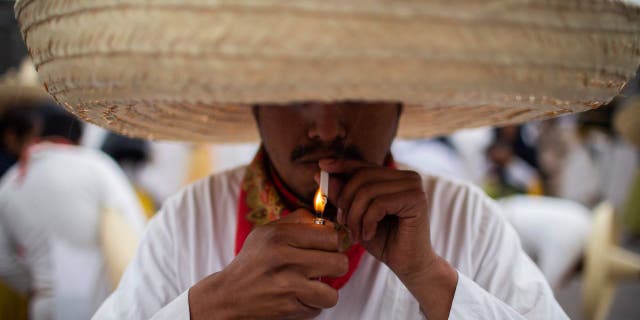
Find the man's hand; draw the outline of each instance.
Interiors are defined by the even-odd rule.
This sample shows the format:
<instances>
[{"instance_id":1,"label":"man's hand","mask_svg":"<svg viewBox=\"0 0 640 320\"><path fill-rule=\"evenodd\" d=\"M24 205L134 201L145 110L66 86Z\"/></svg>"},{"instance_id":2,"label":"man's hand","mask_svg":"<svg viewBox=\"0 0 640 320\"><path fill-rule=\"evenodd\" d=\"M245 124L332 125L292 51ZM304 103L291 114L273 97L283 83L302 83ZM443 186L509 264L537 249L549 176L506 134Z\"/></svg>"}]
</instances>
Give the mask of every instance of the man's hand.
<instances>
[{"instance_id":1,"label":"man's hand","mask_svg":"<svg viewBox=\"0 0 640 320\"><path fill-rule=\"evenodd\" d=\"M331 181L329 198L340 210L337 218L339 223L348 225L354 239L362 244L371 254L386 264L400 277L409 276L431 264L437 257L431 247L427 197L422 186L422 179L417 173L410 171L402 171L373 165L355 160L335 161L321 160L320 168L332 174L340 174L348 177L344 182L332 177Z\"/></svg>"},{"instance_id":2,"label":"man's hand","mask_svg":"<svg viewBox=\"0 0 640 320\"><path fill-rule=\"evenodd\" d=\"M348 226L355 240L361 242L368 252L387 265L398 277L419 301L423 310L430 319L447 318L457 282L457 272L436 254L431 245L428 202L420 175L412 171L404 171L378 166L355 160L320 160L319 168L335 175L330 179L329 200L339 208L338 221ZM347 177L340 181L336 176Z\"/></svg>"},{"instance_id":3,"label":"man's hand","mask_svg":"<svg viewBox=\"0 0 640 320\"><path fill-rule=\"evenodd\" d=\"M189 303L191 319L208 319L249 318L272 319L301 319L316 317L323 308L333 307L338 301L338 292L323 282L314 279L321 277L336 277L344 275L348 269L348 259L346 255L338 252L338 234L330 223L323 225L313 224L313 215L304 209L298 209L284 218L269 224L255 228L247 238L241 251L231 264L221 271L205 278L192 287L189 292Z\"/></svg>"}]
</instances>

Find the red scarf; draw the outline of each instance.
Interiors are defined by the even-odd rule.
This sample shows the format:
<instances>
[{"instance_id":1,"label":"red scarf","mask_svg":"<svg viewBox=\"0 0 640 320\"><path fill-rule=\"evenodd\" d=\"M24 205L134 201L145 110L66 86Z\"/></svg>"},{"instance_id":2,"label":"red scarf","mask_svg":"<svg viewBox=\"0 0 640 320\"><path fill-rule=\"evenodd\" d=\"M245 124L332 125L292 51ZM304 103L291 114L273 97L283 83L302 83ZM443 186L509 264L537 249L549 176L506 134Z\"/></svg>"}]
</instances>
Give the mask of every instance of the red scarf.
<instances>
[{"instance_id":1,"label":"red scarf","mask_svg":"<svg viewBox=\"0 0 640 320\"><path fill-rule=\"evenodd\" d=\"M260 149L248 167L244 176L239 198L238 209L238 221L235 248L236 255L239 253L247 237L254 226L265 224L285 216L290 212L301 207L310 208L285 187L264 156L264 151ZM360 244L354 244L346 251L349 261L349 270L344 276L337 278L324 277L320 280L337 289L342 288L356 270L365 250Z\"/></svg>"}]
</instances>

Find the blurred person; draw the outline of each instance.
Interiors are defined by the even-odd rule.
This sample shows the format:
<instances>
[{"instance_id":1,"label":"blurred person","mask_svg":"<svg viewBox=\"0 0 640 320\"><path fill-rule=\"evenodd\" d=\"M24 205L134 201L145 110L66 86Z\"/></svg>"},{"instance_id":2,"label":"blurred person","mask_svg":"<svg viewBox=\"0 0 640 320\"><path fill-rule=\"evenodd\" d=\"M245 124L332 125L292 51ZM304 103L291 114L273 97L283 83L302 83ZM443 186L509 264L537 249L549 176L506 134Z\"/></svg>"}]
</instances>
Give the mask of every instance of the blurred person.
<instances>
[{"instance_id":1,"label":"blurred person","mask_svg":"<svg viewBox=\"0 0 640 320\"><path fill-rule=\"evenodd\" d=\"M6 260L20 261L30 275L30 303L29 318L34 319L88 319L111 291L105 269L105 263L99 243L98 226L101 214L108 207L123 215L137 231L141 232L144 222L142 211L124 174L109 157L98 151L78 146L82 131L82 123L58 106L47 105L38 108L37 114L42 120L42 128L38 141L28 147L20 161L10 169L0 181L0 221L4 231L2 240L12 244L10 248L4 247L0 255L0 265L4 265ZM4 278L8 273L2 273L0 277Z\"/></svg>"},{"instance_id":2,"label":"blurred person","mask_svg":"<svg viewBox=\"0 0 640 320\"><path fill-rule=\"evenodd\" d=\"M151 218L155 212L157 207L156 202L151 195L141 183L140 175L144 165L148 163L150 159L150 149L149 142L142 139L128 137L111 132L108 132L102 144L101 149L105 153L118 163L132 185L141 204L147 218Z\"/></svg>"},{"instance_id":3,"label":"blurred person","mask_svg":"<svg viewBox=\"0 0 640 320\"><path fill-rule=\"evenodd\" d=\"M570 200L558 198L539 196L514 195L497 200L506 218L514 226L522 242L524 250L540 268L554 291L558 290L571 278L573 270L581 262L590 228L591 222L590 210L585 206Z\"/></svg>"},{"instance_id":4,"label":"blurred person","mask_svg":"<svg viewBox=\"0 0 640 320\"><path fill-rule=\"evenodd\" d=\"M628 197L630 188L634 178L633 173L637 167L640 159L637 150L630 144L619 136L613 129L613 115L619 108L623 98L612 100L607 106L578 115L578 132L581 143L580 148L590 159L593 168L592 175L598 179L598 189L595 202L608 201L613 204L616 211L621 212ZM581 169L576 162L569 165L576 176L590 171L577 172ZM580 180L576 177L573 183L567 183L566 189L578 187ZM582 169L589 169L588 165Z\"/></svg>"},{"instance_id":5,"label":"blurred person","mask_svg":"<svg viewBox=\"0 0 640 320\"><path fill-rule=\"evenodd\" d=\"M526 124L522 125L512 125L495 128L493 129L494 137L494 141L509 145L513 154L527 163L530 167L537 169L538 167L537 152L534 142L531 137L526 135Z\"/></svg>"},{"instance_id":6,"label":"blurred person","mask_svg":"<svg viewBox=\"0 0 640 320\"><path fill-rule=\"evenodd\" d=\"M574 116L565 116L559 118L551 119L540 122L540 134L537 141L539 153L538 161L541 172L544 178L543 183L545 194L561 198L563 186L563 172L567 164L567 157L573 146L577 144L576 125L576 121ZM585 185L590 186L591 182L590 177L586 177ZM575 197L571 197L574 201L578 201Z\"/></svg>"},{"instance_id":7,"label":"blurred person","mask_svg":"<svg viewBox=\"0 0 640 320\"><path fill-rule=\"evenodd\" d=\"M37 135L41 125L39 119L35 114L35 105L51 101L51 97L40 87L35 69L30 60L25 58L18 68L11 68L0 77L0 177L23 156L26 149ZM27 298L31 284L30 274L22 262L12 257L7 257L0 262L0 272L3 276L0 280L0 319L26 319L27 309ZM6 226L0 225L0 252L8 252L21 249L15 247L15 244L6 239Z\"/></svg>"},{"instance_id":8,"label":"blurred person","mask_svg":"<svg viewBox=\"0 0 640 320\"><path fill-rule=\"evenodd\" d=\"M545 177L544 184L549 195L576 201L586 206L591 207L604 200L610 201L618 211L621 211L628 196L633 177L630 173L634 171L638 164L639 159L637 151L628 143L615 134L612 129L612 115L619 100L615 100L607 106L583 113L578 117L565 117L543 122L541 126L539 141L540 158L540 167Z\"/></svg>"},{"instance_id":9,"label":"blurred person","mask_svg":"<svg viewBox=\"0 0 640 320\"><path fill-rule=\"evenodd\" d=\"M488 194L494 198L498 198L515 194L542 194L540 176L537 169L537 155L535 147L530 143L525 143L523 136L522 126L506 126L494 129L494 139L491 145L487 148L486 153L489 160L489 168L488 175L485 182L485 188Z\"/></svg>"}]
</instances>

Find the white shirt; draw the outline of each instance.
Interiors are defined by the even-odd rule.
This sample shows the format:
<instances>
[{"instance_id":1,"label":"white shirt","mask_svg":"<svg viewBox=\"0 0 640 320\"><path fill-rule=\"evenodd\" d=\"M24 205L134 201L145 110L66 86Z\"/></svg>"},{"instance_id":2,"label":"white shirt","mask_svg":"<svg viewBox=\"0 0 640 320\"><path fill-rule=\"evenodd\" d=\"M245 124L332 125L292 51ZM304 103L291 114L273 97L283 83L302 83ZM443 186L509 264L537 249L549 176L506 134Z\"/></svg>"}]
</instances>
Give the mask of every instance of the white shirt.
<instances>
[{"instance_id":1,"label":"white shirt","mask_svg":"<svg viewBox=\"0 0 640 320\"><path fill-rule=\"evenodd\" d=\"M118 287L97 312L93 319L189 319L188 289L201 279L226 267L233 260L237 218L237 202L245 168L239 168L196 182L168 200L158 214L149 224L134 259L126 271ZM429 196L432 243L435 251L458 270L458 281L450 315L451 319L568 319L554 298L542 274L522 250L518 237L500 214L498 206L478 189L464 183L428 176L424 180L424 187ZM340 298L337 305L322 312L317 319L424 319L418 303L390 269L366 252L349 282L340 291Z\"/></svg>"},{"instance_id":2,"label":"white shirt","mask_svg":"<svg viewBox=\"0 0 640 320\"><path fill-rule=\"evenodd\" d=\"M5 237L4 241L14 244L22 249L21 259L28 268L31 275L31 287L37 293L30 306L32 319L87 319L94 313L111 291L99 242L99 226L100 216L107 207L124 215L134 228L141 233L144 228L144 217L134 192L116 163L103 153L88 148L50 143L41 143L32 147L26 169L26 174L22 177L18 166L11 167L0 182L0 221L5 232L0 235ZM0 265L11 265L3 262L15 258L15 252L0 252ZM11 277L12 270L0 270L0 277Z\"/></svg>"},{"instance_id":3,"label":"white shirt","mask_svg":"<svg viewBox=\"0 0 640 320\"><path fill-rule=\"evenodd\" d=\"M583 254L591 226L591 213L589 209L574 201L558 198L535 196L516 195L498 200L507 220L513 225L521 240L525 251L531 258L533 256L552 288L560 288L562 283Z\"/></svg>"}]
</instances>

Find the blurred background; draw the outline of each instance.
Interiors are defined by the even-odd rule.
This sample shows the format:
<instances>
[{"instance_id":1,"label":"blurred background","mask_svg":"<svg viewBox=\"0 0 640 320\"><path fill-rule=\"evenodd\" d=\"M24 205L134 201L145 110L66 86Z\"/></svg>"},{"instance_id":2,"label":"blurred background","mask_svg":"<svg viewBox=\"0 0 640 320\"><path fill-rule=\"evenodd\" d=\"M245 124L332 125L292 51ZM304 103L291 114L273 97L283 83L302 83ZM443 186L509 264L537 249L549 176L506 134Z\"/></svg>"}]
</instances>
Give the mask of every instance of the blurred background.
<instances>
[{"instance_id":1,"label":"blurred background","mask_svg":"<svg viewBox=\"0 0 640 320\"><path fill-rule=\"evenodd\" d=\"M81 319L89 317L113 288L134 249L144 224L159 208L164 200L190 181L249 162L257 149L257 144L214 145L147 141L124 137L73 119L45 95L30 63L13 15L13 1L0 1L0 174L20 176L30 170L42 172L42 176L59 177L50 189L42 188L43 181L25 181L23 191L8 190L0 183L0 319L24 319L52 309L58 319ZM562 306L572 319L590 319L598 312L606 319L640 319L640 285L636 254L640 252L640 186L638 126L640 115L640 84L637 77L623 90L623 95L604 107L584 113L508 127L470 129L427 140L398 140L391 146L394 158L423 172L471 181L497 200L520 236L524 248L545 274ZM26 201L57 195L57 204L64 212L54 216L67 236L59 239L46 238L10 218L26 210L35 221L50 208L41 211L34 207L9 208L1 205L3 197L25 197ZM68 214L81 209L61 199L66 192L82 196L82 214ZM106 203L113 203L125 213L125 219L113 218L102 210ZM46 141L49 147L33 149L33 141ZM100 193L116 194L106 200ZM611 221L596 217L611 215ZM35 257L26 252L39 252Z\"/></svg>"}]
</instances>

